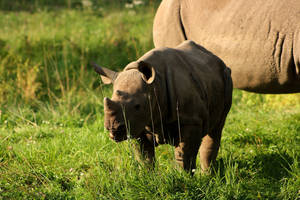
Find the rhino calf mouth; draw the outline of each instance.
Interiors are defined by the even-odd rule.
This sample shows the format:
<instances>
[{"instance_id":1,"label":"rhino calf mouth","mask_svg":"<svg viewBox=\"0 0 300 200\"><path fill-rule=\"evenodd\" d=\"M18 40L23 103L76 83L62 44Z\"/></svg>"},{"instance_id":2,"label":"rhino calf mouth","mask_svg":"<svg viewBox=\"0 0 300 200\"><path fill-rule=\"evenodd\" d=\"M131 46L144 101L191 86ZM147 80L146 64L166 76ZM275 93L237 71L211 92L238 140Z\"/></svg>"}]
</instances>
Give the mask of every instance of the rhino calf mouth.
<instances>
[{"instance_id":1,"label":"rhino calf mouth","mask_svg":"<svg viewBox=\"0 0 300 200\"><path fill-rule=\"evenodd\" d=\"M109 137L116 142L120 142L126 140L127 138L126 130L126 126L125 125L121 125L115 129L110 129L109 132L110 132Z\"/></svg>"}]
</instances>

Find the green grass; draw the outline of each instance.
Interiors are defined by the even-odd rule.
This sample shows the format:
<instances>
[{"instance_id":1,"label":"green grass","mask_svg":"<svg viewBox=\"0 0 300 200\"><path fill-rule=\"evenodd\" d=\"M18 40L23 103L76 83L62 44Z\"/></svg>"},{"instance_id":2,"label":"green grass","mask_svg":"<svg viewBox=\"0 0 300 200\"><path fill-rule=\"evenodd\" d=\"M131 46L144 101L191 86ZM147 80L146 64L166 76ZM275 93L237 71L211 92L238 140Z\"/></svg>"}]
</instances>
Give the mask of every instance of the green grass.
<instances>
[{"instance_id":1,"label":"green grass","mask_svg":"<svg viewBox=\"0 0 300 200\"><path fill-rule=\"evenodd\" d=\"M288 95L261 95L234 90L233 105L224 128L221 147L214 175L203 175L197 169L194 178L177 168L174 159L174 150L171 146L165 145L157 147L157 162L154 171L146 169L134 160L131 146L133 141L127 141L117 144L110 140L103 126L103 96L109 96L111 87L101 86L99 78L89 67L88 62L93 61L113 69L121 69L129 62L136 59L153 47L151 35L152 24L155 8L140 7L133 9L121 9L115 8L96 10L61 9L57 11L15 12L0 11L0 88L0 199L242 199L296 199L300 197L300 94ZM197 159L197 168L201 165Z\"/></svg>"}]
</instances>

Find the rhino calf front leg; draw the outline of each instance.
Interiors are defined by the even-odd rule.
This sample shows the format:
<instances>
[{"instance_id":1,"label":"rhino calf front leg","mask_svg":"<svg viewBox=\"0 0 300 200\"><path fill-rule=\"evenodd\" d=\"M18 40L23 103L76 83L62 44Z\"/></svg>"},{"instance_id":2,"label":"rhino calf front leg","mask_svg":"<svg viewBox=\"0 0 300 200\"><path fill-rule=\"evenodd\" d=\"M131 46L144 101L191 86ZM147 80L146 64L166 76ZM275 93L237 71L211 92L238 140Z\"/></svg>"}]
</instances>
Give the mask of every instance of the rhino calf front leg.
<instances>
[{"instance_id":1,"label":"rhino calf front leg","mask_svg":"<svg viewBox=\"0 0 300 200\"><path fill-rule=\"evenodd\" d=\"M183 137L180 137L178 145L175 146L175 159L178 164L185 170L193 173L192 170L196 168L196 160L201 140L201 128L194 126L184 126L183 128L182 126L181 134L179 134Z\"/></svg>"},{"instance_id":2,"label":"rhino calf front leg","mask_svg":"<svg viewBox=\"0 0 300 200\"><path fill-rule=\"evenodd\" d=\"M137 142L135 145L135 156L138 161L143 164L145 164L148 166L149 166L153 167L155 162L155 146L153 138L151 134L144 134L139 138L138 137Z\"/></svg>"},{"instance_id":3,"label":"rhino calf front leg","mask_svg":"<svg viewBox=\"0 0 300 200\"><path fill-rule=\"evenodd\" d=\"M201 168L203 172L207 172L209 169L212 163L213 162L215 161L217 156L220 144L220 142L221 134L218 135L214 137L214 138L209 135L205 135L207 136L203 137L202 142L200 148L200 156Z\"/></svg>"}]
</instances>

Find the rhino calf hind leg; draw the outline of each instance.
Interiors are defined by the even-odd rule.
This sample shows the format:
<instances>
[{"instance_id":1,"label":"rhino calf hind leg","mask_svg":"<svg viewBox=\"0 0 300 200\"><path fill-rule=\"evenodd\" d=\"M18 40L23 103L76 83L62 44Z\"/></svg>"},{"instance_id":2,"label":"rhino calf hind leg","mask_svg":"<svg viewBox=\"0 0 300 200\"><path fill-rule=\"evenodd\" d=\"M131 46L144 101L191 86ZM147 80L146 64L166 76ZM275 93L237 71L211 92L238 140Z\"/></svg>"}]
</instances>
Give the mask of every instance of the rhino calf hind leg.
<instances>
[{"instance_id":1,"label":"rhino calf hind leg","mask_svg":"<svg viewBox=\"0 0 300 200\"><path fill-rule=\"evenodd\" d=\"M193 169L197 168L196 167L196 163L197 153L198 153L201 140L201 134L199 134L200 130L202 130L198 127L192 126L184 126L186 127L182 127L182 133L178 143L175 147L175 159L177 163L180 166L185 170L192 173L193 175Z\"/></svg>"},{"instance_id":2,"label":"rhino calf hind leg","mask_svg":"<svg viewBox=\"0 0 300 200\"><path fill-rule=\"evenodd\" d=\"M137 139L137 143L135 143L135 154L136 160L137 160L141 163L151 167L154 167L155 159L155 145L153 140L152 135L148 134L144 135L141 136L141 137Z\"/></svg>"},{"instance_id":3,"label":"rhino calf hind leg","mask_svg":"<svg viewBox=\"0 0 300 200\"><path fill-rule=\"evenodd\" d=\"M220 144L220 142L221 134L216 135L218 136L212 137L209 135L204 136L200 147L200 158L201 168L203 172L208 172L209 169L211 165L216 159L218 152Z\"/></svg>"}]
</instances>

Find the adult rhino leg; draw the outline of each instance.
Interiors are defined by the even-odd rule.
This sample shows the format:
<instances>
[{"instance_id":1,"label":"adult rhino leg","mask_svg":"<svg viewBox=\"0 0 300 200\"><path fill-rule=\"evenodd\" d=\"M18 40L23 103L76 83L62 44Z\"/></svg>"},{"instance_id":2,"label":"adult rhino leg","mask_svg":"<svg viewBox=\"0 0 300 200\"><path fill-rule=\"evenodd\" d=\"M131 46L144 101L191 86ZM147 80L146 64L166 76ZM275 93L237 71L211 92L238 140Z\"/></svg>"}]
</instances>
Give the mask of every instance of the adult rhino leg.
<instances>
[{"instance_id":1,"label":"adult rhino leg","mask_svg":"<svg viewBox=\"0 0 300 200\"><path fill-rule=\"evenodd\" d=\"M136 160L137 160L141 163L151 167L154 167L155 159L155 144L152 135L147 133L148 134L143 134L143 135L135 141L138 141L134 143L134 147Z\"/></svg>"},{"instance_id":2,"label":"adult rhino leg","mask_svg":"<svg viewBox=\"0 0 300 200\"><path fill-rule=\"evenodd\" d=\"M182 126L181 129L179 136L179 140L178 142L175 146L175 159L178 164L185 170L189 172L194 172L192 170L196 168L196 161L197 155L201 141L201 128L200 128L196 126Z\"/></svg>"},{"instance_id":3,"label":"adult rhino leg","mask_svg":"<svg viewBox=\"0 0 300 200\"><path fill-rule=\"evenodd\" d=\"M165 0L163 1L162 1L157 11L154 19L153 30L153 39L155 47L175 47L185 40L187 39L185 33L185 32L181 18L180 7L181 7L180 2L179 0Z\"/></svg>"},{"instance_id":4,"label":"adult rhino leg","mask_svg":"<svg viewBox=\"0 0 300 200\"><path fill-rule=\"evenodd\" d=\"M221 132L218 132L218 133L212 136L210 135L209 134L203 137L202 142L200 148L200 156L201 168L203 172L208 172L208 171L211 166L213 162L215 162L218 152L220 146Z\"/></svg>"}]
</instances>

